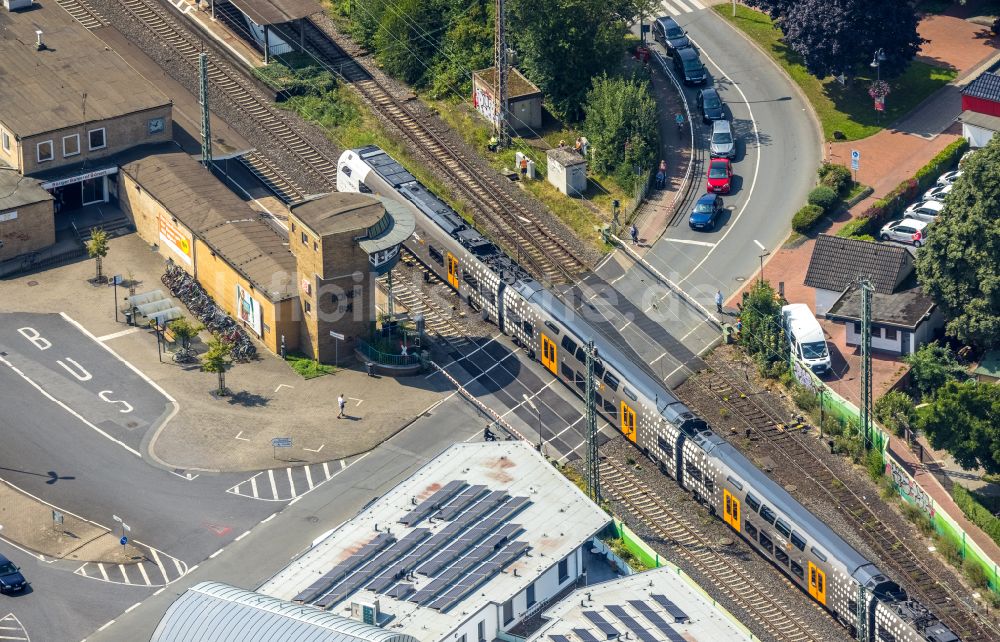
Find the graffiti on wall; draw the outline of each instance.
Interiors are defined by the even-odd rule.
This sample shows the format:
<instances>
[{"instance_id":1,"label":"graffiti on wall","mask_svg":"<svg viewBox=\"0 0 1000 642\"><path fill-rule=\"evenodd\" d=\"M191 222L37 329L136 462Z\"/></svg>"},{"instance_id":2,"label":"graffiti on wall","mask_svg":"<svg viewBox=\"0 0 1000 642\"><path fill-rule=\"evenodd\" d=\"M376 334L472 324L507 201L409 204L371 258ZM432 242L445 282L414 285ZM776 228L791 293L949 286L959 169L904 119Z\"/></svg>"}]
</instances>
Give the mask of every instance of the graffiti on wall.
<instances>
[{"instance_id":1,"label":"graffiti on wall","mask_svg":"<svg viewBox=\"0 0 1000 642\"><path fill-rule=\"evenodd\" d=\"M899 464L889 456L887 459L887 472L890 473L894 484L901 493L905 495L910 502L918 507L933 520L935 514L935 510L933 500Z\"/></svg>"}]
</instances>

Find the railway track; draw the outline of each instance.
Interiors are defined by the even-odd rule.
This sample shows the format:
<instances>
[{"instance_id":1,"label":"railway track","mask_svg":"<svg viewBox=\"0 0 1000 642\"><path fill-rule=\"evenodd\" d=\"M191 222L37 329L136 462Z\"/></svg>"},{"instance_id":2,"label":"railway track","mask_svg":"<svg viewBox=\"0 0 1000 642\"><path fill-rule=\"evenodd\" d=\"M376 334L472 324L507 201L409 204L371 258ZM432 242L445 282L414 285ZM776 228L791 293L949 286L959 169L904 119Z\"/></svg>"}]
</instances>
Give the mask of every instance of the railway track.
<instances>
[{"instance_id":1,"label":"railway track","mask_svg":"<svg viewBox=\"0 0 1000 642\"><path fill-rule=\"evenodd\" d=\"M493 173L483 173L471 164L463 152L437 133L410 110L404 101L394 96L322 30L309 20L303 20L302 41L308 51L330 71L355 88L369 105L389 119L415 147L423 151L438 168L453 178L468 200L485 218L487 223L500 234L500 244L542 280L552 282L571 282L588 267L545 223L538 220L532 212L504 190L499 181L506 180Z\"/></svg>"},{"instance_id":2,"label":"railway track","mask_svg":"<svg viewBox=\"0 0 1000 642\"><path fill-rule=\"evenodd\" d=\"M731 561L726 553L718 551L711 541L691 527L679 513L654 494L645 489L633 473L614 460L606 459L601 464L602 483L606 491L632 514L643 521L646 527L672 545L672 550L695 567L720 591L754 617L760 629L766 631L779 641L818 641L822 639L791 607L760 588L753 578Z\"/></svg>"},{"instance_id":3,"label":"railway track","mask_svg":"<svg viewBox=\"0 0 1000 642\"><path fill-rule=\"evenodd\" d=\"M92 7L84 0L57 0L57 3L84 27L90 30L97 29L108 25L108 22Z\"/></svg>"},{"instance_id":4,"label":"railway track","mask_svg":"<svg viewBox=\"0 0 1000 642\"><path fill-rule=\"evenodd\" d=\"M413 315L418 314L423 315L426 332L435 334L444 339L452 341L461 339L468 333L451 320L453 312L444 302L436 300L410 279L422 271L415 259L408 261L404 256L400 263L406 265L405 269L397 271L396 278L393 279L393 296L395 301L403 306ZM383 291L388 292L388 282L386 276L378 277L378 282ZM435 275L434 281L440 283Z\"/></svg>"},{"instance_id":5,"label":"railway track","mask_svg":"<svg viewBox=\"0 0 1000 642\"><path fill-rule=\"evenodd\" d=\"M242 73L209 52L208 59L208 72L209 82L219 95L225 95L233 107L270 134L272 140L288 157L297 159L302 172L310 175L317 183L333 187L336 183L336 161L329 158L304 138L281 112L276 109L268 98L259 95L251 83L243 79ZM203 43L153 0L116 0L123 10L152 33L161 43L174 51L197 73L199 53L204 51ZM308 192L287 172L257 149L240 158L248 168L282 198L289 202L304 199ZM81 0L61 0L68 5L80 5ZM75 18L74 12L67 9Z\"/></svg>"},{"instance_id":6,"label":"railway track","mask_svg":"<svg viewBox=\"0 0 1000 642\"><path fill-rule=\"evenodd\" d=\"M810 481L816 489L829 498L843 515L855 525L859 533L889 567L892 577L943 621L965 642L1000 640L1000 633L965 606L955 587L941 581L922 559L927 553L919 553L885 524L861 497L814 453L803 445L796 433L785 429L786 423L776 411L756 399L754 393L728 374L709 366L712 375L706 386L757 434L769 443L771 452L786 459L789 465ZM717 409L699 408L692 401L691 405L704 416L709 416Z\"/></svg>"}]
</instances>

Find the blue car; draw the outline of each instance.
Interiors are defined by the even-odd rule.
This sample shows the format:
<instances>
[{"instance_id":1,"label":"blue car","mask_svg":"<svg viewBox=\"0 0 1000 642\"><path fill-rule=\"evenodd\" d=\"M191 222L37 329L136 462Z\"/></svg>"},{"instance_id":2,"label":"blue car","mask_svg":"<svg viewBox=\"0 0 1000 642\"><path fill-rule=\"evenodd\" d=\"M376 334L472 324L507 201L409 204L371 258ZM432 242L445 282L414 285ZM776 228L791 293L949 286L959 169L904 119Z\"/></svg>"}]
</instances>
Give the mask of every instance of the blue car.
<instances>
[{"instance_id":1,"label":"blue car","mask_svg":"<svg viewBox=\"0 0 1000 642\"><path fill-rule=\"evenodd\" d=\"M723 199L719 196L714 194L706 193L697 200L689 219L689 226L693 229L709 231L713 230L716 224L719 214L724 210Z\"/></svg>"},{"instance_id":2,"label":"blue car","mask_svg":"<svg viewBox=\"0 0 1000 642\"><path fill-rule=\"evenodd\" d=\"M18 592L24 590L27 584L24 576L20 573L20 569L4 556L0 553L0 592Z\"/></svg>"}]
</instances>

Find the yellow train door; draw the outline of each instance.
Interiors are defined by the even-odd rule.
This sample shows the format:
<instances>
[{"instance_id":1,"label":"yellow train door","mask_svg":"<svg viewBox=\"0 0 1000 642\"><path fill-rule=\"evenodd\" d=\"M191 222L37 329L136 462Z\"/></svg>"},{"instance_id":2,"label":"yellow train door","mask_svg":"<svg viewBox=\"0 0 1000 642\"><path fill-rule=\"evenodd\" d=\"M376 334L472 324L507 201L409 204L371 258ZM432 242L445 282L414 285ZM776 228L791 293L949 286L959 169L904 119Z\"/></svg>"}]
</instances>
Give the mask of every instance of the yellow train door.
<instances>
[{"instance_id":1,"label":"yellow train door","mask_svg":"<svg viewBox=\"0 0 1000 642\"><path fill-rule=\"evenodd\" d=\"M621 402L621 431L632 443L636 442L636 412L628 406L625 402Z\"/></svg>"},{"instance_id":2,"label":"yellow train door","mask_svg":"<svg viewBox=\"0 0 1000 642\"><path fill-rule=\"evenodd\" d=\"M740 517L741 504L739 499L731 494L728 490L723 490L724 500L723 513L724 521L738 532L741 532L741 515Z\"/></svg>"},{"instance_id":3,"label":"yellow train door","mask_svg":"<svg viewBox=\"0 0 1000 642\"><path fill-rule=\"evenodd\" d=\"M826 590L825 573L811 562L808 563L809 577L809 594L815 599L822 604L826 605Z\"/></svg>"},{"instance_id":4,"label":"yellow train door","mask_svg":"<svg viewBox=\"0 0 1000 642\"><path fill-rule=\"evenodd\" d=\"M456 289L459 287L458 268L458 259L448 252L447 257L447 279L450 285Z\"/></svg>"},{"instance_id":5,"label":"yellow train door","mask_svg":"<svg viewBox=\"0 0 1000 642\"><path fill-rule=\"evenodd\" d=\"M542 334L541 337L541 363L554 374L558 374L557 363L557 347L553 340Z\"/></svg>"}]
</instances>

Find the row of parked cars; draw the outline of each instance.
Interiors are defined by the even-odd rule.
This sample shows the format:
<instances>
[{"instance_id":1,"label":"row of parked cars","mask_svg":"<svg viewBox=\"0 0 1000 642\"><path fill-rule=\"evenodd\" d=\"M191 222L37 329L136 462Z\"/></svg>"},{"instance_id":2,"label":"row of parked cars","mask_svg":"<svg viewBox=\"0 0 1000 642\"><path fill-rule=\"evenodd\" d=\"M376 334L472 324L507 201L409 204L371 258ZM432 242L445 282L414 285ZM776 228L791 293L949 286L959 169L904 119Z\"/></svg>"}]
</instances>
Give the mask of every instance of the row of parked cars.
<instances>
[{"instance_id":1,"label":"row of parked cars","mask_svg":"<svg viewBox=\"0 0 1000 642\"><path fill-rule=\"evenodd\" d=\"M884 241L895 241L914 245L916 247L922 246L926 241L928 229L937 219L944 207L944 200L951 191L955 182L962 174L962 170L954 170L946 173L939 177L936 185L926 191L921 199L911 205L905 210L901 219L891 222L884 226L880 232L880 239Z\"/></svg>"}]
</instances>

